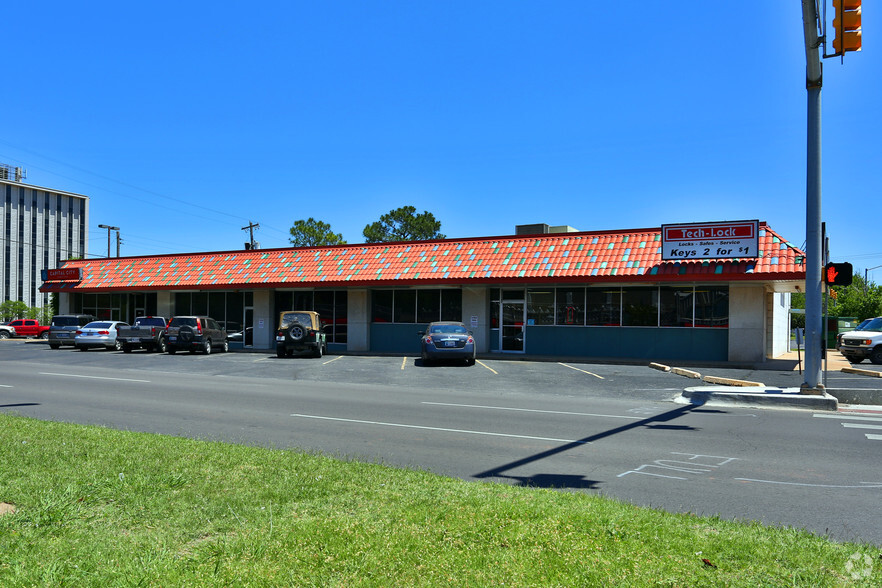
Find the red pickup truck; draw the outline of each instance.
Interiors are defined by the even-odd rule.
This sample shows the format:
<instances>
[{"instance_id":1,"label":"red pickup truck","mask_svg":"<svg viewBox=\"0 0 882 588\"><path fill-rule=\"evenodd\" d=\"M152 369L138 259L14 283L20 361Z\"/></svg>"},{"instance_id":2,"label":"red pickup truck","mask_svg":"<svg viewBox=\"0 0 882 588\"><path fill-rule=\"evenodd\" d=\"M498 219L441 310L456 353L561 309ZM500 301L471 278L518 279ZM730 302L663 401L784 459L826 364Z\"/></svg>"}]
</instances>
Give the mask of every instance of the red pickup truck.
<instances>
[{"instance_id":1,"label":"red pickup truck","mask_svg":"<svg viewBox=\"0 0 882 588\"><path fill-rule=\"evenodd\" d=\"M32 319L17 319L8 323L8 326L15 328L15 337L22 337L33 338L48 339L49 326L40 325L38 320Z\"/></svg>"}]
</instances>

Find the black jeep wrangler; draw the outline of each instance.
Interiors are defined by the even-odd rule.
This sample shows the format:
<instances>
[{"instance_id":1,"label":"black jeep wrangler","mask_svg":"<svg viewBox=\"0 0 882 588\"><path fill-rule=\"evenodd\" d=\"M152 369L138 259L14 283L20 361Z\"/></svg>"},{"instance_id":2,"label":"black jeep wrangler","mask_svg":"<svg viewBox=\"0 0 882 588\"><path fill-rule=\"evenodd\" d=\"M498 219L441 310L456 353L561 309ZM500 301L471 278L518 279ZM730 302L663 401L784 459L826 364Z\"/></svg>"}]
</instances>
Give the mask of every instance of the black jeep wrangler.
<instances>
[{"instance_id":1,"label":"black jeep wrangler","mask_svg":"<svg viewBox=\"0 0 882 588\"><path fill-rule=\"evenodd\" d=\"M280 313L279 324L276 335L276 351L278 357L292 356L294 352L310 351L314 357L320 358L327 350L326 334L323 332L319 314L313 311L286 311Z\"/></svg>"}]
</instances>

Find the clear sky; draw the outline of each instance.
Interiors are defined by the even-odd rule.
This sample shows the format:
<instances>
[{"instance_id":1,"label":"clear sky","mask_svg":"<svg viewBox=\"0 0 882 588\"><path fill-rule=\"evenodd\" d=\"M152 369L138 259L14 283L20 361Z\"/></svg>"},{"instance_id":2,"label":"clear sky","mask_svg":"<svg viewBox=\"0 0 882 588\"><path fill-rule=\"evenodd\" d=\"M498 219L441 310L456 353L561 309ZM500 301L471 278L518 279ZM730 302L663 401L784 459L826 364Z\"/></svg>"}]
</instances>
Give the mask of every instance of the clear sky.
<instances>
[{"instance_id":1,"label":"clear sky","mask_svg":"<svg viewBox=\"0 0 882 588\"><path fill-rule=\"evenodd\" d=\"M0 162L27 168L27 183L91 196L89 256L105 256L107 235L97 224L120 226L123 256L240 249L249 236L240 227L259 222L255 237L263 248L286 247L292 222L311 217L327 222L350 243L363 243L362 228L392 209L407 205L432 212L449 238L514 234L515 224L544 223L594 231L654 227L669 223L762 219L799 247L805 242L806 113L805 54L800 0L657 2L391 0L258 2L17 2L4 7L3 123L0 127ZM882 19L869 2L863 13L864 51L824 61L823 116L823 209L834 261L852 261L857 272L882 263L882 248L877 225L882 206L880 86L882 82ZM882 282L882 267L869 275Z\"/></svg>"}]
</instances>

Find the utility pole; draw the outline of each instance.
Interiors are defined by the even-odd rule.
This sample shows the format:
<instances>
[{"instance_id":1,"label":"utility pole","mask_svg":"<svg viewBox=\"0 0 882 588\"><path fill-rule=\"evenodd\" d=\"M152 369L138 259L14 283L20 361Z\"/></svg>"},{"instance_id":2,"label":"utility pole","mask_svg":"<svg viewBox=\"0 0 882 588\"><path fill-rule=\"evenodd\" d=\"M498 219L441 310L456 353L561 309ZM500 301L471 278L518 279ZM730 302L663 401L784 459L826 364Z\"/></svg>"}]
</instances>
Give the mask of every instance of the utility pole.
<instances>
[{"instance_id":1,"label":"utility pole","mask_svg":"<svg viewBox=\"0 0 882 588\"><path fill-rule=\"evenodd\" d=\"M103 224L99 224L97 228L107 229L107 258L110 258L111 248L111 231L115 230L117 233L118 246L117 249L117 257L119 257L119 232L120 228L118 227Z\"/></svg>"},{"instance_id":2,"label":"utility pole","mask_svg":"<svg viewBox=\"0 0 882 588\"><path fill-rule=\"evenodd\" d=\"M259 228L259 223L252 223L249 219L249 224L240 230L248 230L250 234L250 242L246 244L246 249L254 249L254 244L255 246L253 231L255 228Z\"/></svg>"},{"instance_id":3,"label":"utility pole","mask_svg":"<svg viewBox=\"0 0 882 588\"><path fill-rule=\"evenodd\" d=\"M806 309L806 331L805 335L806 359L805 379L800 391L805 394L823 394L824 390L821 384L821 357L825 352L822 325L821 271L822 261L821 208L821 104L822 70L819 48L821 40L818 33L819 25L816 0L801 0L802 4L807 65L806 72L806 85L808 97L807 139L806 232L806 285L805 289Z\"/></svg>"}]
</instances>

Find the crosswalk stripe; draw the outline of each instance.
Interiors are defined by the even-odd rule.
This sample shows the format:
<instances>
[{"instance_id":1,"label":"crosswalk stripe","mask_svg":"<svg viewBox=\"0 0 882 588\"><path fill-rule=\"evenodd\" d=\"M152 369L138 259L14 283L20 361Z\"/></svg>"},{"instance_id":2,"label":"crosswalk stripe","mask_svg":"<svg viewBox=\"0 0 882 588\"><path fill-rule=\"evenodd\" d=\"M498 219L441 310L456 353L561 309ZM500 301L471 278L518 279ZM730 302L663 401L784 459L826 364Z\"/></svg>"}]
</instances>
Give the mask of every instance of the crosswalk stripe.
<instances>
[{"instance_id":1,"label":"crosswalk stripe","mask_svg":"<svg viewBox=\"0 0 882 588\"><path fill-rule=\"evenodd\" d=\"M865 434L866 438L870 440L878 440L882 441L882 435L869 434Z\"/></svg>"},{"instance_id":2,"label":"crosswalk stripe","mask_svg":"<svg viewBox=\"0 0 882 588\"><path fill-rule=\"evenodd\" d=\"M818 413L811 415L815 418L842 419L867 421L878 422L882 422L882 417L860 416L855 416L839 414L819 414Z\"/></svg>"},{"instance_id":3,"label":"crosswalk stripe","mask_svg":"<svg viewBox=\"0 0 882 588\"><path fill-rule=\"evenodd\" d=\"M863 424L857 423L841 423L843 427L848 428L871 429L879 430L882 429L882 424L878 425Z\"/></svg>"}]
</instances>

